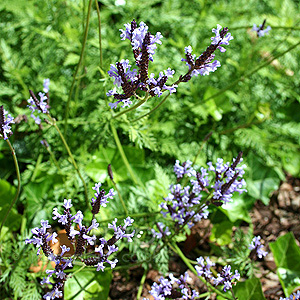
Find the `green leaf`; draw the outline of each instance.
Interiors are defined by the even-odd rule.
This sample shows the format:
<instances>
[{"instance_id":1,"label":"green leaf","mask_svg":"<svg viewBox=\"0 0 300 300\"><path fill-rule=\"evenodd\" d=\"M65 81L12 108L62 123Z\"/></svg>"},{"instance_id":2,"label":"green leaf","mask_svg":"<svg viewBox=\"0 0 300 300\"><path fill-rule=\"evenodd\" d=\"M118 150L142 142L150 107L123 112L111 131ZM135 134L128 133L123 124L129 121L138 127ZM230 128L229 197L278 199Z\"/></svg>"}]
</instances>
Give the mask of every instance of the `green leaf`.
<instances>
[{"instance_id":1,"label":"green leaf","mask_svg":"<svg viewBox=\"0 0 300 300\"><path fill-rule=\"evenodd\" d=\"M270 195L273 191L277 189L280 183L280 179L279 176L273 168L268 167L257 157L252 154L249 154L246 159L246 163L249 167L250 178L247 179L247 187L248 195L256 199L260 199L265 205L268 205L270 200Z\"/></svg>"},{"instance_id":2,"label":"green leaf","mask_svg":"<svg viewBox=\"0 0 300 300\"><path fill-rule=\"evenodd\" d=\"M238 220L242 220L248 223L251 223L251 219L248 211L253 205L255 201L252 197L247 197L247 195L241 195L238 193L234 193L232 199L233 201L226 204L222 206L222 210L228 217L230 221L234 223Z\"/></svg>"},{"instance_id":3,"label":"green leaf","mask_svg":"<svg viewBox=\"0 0 300 300\"><path fill-rule=\"evenodd\" d=\"M6 181L0 179L0 223L2 223L4 217L10 205L14 198L16 192L16 188L11 185ZM18 213L15 207L13 207L5 223L5 226L10 228L12 230L17 230L20 226L21 221L21 217Z\"/></svg>"},{"instance_id":4,"label":"green leaf","mask_svg":"<svg viewBox=\"0 0 300 300\"><path fill-rule=\"evenodd\" d=\"M225 222L218 223L213 226L211 234L210 239L212 242L216 242L220 245L226 245L230 243L232 238L231 236L232 234L232 228L233 224L229 221L223 221Z\"/></svg>"},{"instance_id":5,"label":"green leaf","mask_svg":"<svg viewBox=\"0 0 300 300\"><path fill-rule=\"evenodd\" d=\"M249 279L244 282L238 282L236 286L233 289L235 296L240 300L262 300L266 299L263 294L262 289L261 283L259 279L254 277L254 278Z\"/></svg>"},{"instance_id":6,"label":"green leaf","mask_svg":"<svg viewBox=\"0 0 300 300\"><path fill-rule=\"evenodd\" d=\"M70 299L74 300L93 299L107 299L109 291L109 288L112 277L111 271L99 272L85 270L87 271L82 271L73 276L67 280L64 291L66 300Z\"/></svg>"},{"instance_id":7,"label":"green leaf","mask_svg":"<svg viewBox=\"0 0 300 300\"><path fill-rule=\"evenodd\" d=\"M66 66L70 65L74 65L78 64L79 58L80 58L79 55L72 53L70 53L66 58L63 65Z\"/></svg>"},{"instance_id":8,"label":"green leaf","mask_svg":"<svg viewBox=\"0 0 300 300\"><path fill-rule=\"evenodd\" d=\"M292 293L294 289L300 285L300 249L297 245L293 233L288 233L283 236L279 237L275 242L270 243L270 248L274 256L275 263L278 268L277 272L282 286L284 291L285 295L288 296Z\"/></svg>"}]
</instances>

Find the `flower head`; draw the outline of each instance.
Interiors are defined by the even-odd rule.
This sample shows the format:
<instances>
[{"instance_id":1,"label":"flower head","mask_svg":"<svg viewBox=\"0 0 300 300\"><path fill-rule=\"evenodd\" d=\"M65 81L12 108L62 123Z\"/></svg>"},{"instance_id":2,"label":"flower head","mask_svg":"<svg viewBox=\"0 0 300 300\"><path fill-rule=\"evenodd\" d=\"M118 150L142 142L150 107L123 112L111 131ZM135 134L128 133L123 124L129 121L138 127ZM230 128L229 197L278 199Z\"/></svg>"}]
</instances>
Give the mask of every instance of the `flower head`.
<instances>
[{"instance_id":1,"label":"flower head","mask_svg":"<svg viewBox=\"0 0 300 300\"><path fill-rule=\"evenodd\" d=\"M253 238L249 246L249 249L253 251L257 256L259 258L265 257L268 253L262 249L263 247L260 240L261 240L261 237L259 236L257 236Z\"/></svg>"},{"instance_id":2,"label":"flower head","mask_svg":"<svg viewBox=\"0 0 300 300\"><path fill-rule=\"evenodd\" d=\"M4 139L5 140L9 138L13 133L11 129L10 123L11 124L15 123L14 122L14 118L5 110L4 109L2 104L0 107L0 139Z\"/></svg>"},{"instance_id":3,"label":"flower head","mask_svg":"<svg viewBox=\"0 0 300 300\"><path fill-rule=\"evenodd\" d=\"M253 24L252 31L255 31L256 32L258 37L263 37L265 35L269 34L270 29L271 31L271 26L267 26L267 28L265 28L265 25L266 21L265 19L262 25L261 23L258 27L256 24Z\"/></svg>"},{"instance_id":4,"label":"flower head","mask_svg":"<svg viewBox=\"0 0 300 300\"><path fill-rule=\"evenodd\" d=\"M41 124L41 120L39 116L34 114L44 113L44 114L48 113L48 109L49 107L47 101L48 98L47 97L44 93L39 92L38 95L40 99L39 100L33 92L34 91L29 90L31 97L27 100L29 109L31 110L31 116L34 120L37 125Z\"/></svg>"},{"instance_id":5,"label":"flower head","mask_svg":"<svg viewBox=\"0 0 300 300\"><path fill-rule=\"evenodd\" d=\"M233 39L232 35L228 31L227 27L222 29L221 25L217 24L217 28L211 31L216 35L211 38L212 41L210 46L196 59L196 55L192 54L193 50L191 46L185 47L185 55L186 57L181 60L185 61L187 66L189 67L189 72L185 75L180 77L180 81L185 82L190 81L191 77L200 75L204 76L208 74L217 70L217 68L221 66L220 62L218 60L214 60L215 56L214 52L218 49L222 52L226 52L226 49L220 45L229 45L229 41Z\"/></svg>"}]
</instances>

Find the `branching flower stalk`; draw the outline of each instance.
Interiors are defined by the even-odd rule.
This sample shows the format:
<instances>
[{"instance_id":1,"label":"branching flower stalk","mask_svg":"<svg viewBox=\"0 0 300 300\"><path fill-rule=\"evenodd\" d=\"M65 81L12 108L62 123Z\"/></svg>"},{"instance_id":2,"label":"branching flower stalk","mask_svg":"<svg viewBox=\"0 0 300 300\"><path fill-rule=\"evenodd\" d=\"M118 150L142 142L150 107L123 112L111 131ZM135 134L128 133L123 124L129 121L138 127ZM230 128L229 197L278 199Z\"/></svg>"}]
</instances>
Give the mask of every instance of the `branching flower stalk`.
<instances>
[{"instance_id":1,"label":"branching flower stalk","mask_svg":"<svg viewBox=\"0 0 300 300\"><path fill-rule=\"evenodd\" d=\"M5 110L4 109L2 104L0 107L0 139L5 139L11 151L13 158L18 181L17 190L15 195L7 211L6 211L0 226L0 235L2 230L2 229L8 217L10 212L15 204L19 196L21 187L21 179L19 167L17 157L14 149L9 140L9 138L13 133L10 124L14 124L14 118Z\"/></svg>"},{"instance_id":2,"label":"branching flower stalk","mask_svg":"<svg viewBox=\"0 0 300 300\"><path fill-rule=\"evenodd\" d=\"M83 185L85 194L85 199L87 206L89 202L88 197L88 192L86 184L84 180L77 164L64 136L60 130L56 123L56 119L51 116L49 110L49 106L47 101L48 97L44 94L46 93L39 92L38 95L40 99L38 99L32 90L28 90L31 96L27 101L29 105L28 106L31 111L31 116L34 120L37 125L41 124L42 119L38 116L41 114L45 115L49 118L43 120L55 128L59 135L74 167ZM50 82L49 79L44 79L44 92L49 93L49 86Z\"/></svg>"},{"instance_id":3,"label":"branching flower stalk","mask_svg":"<svg viewBox=\"0 0 300 300\"><path fill-rule=\"evenodd\" d=\"M135 20L130 23L125 24L125 30L121 29L121 40L128 39L131 43L135 64L138 69L132 69L129 60L122 60L113 64L108 72L109 76L114 78L114 83L119 89L122 88L122 93L118 93L116 89L110 90L106 96L112 96L119 101L109 104L111 108L115 109L120 102L123 108L132 104L131 97L140 98L137 93L139 91L145 91L145 98L132 107L125 110L114 116L116 118L140 106L150 98L157 96L160 97L164 91L170 91L163 100L153 111L165 102L168 96L176 91L179 83L183 82L187 82L194 76L202 75L203 76L215 71L221 65L219 61L214 60L215 56L214 52L218 49L223 53L227 50L220 45L228 45L229 41L233 39L227 28L223 28L217 24L217 28L212 30L215 35L212 39L211 45L198 57L192 54L192 46L185 47L185 58L181 61L185 61L187 66L189 67L189 71L184 75L180 75L178 80L170 86L166 85L168 78L172 78L175 72L169 68L160 72L157 79L153 73L149 74L148 72L150 60L152 63L157 44L161 44L162 35L159 31L154 36L148 31L148 27L143 21L138 26Z\"/></svg>"},{"instance_id":4,"label":"branching flower stalk","mask_svg":"<svg viewBox=\"0 0 300 300\"><path fill-rule=\"evenodd\" d=\"M96 230L100 225L95 218L101 207L107 207L108 199L112 199L115 194L113 188L106 194L104 189L101 189L101 183L97 183L93 188L95 192L91 202L93 216L89 226L83 225L83 214L80 210L74 215L71 213L72 199L64 199L64 210L63 214L58 213L58 208L53 208L53 220L57 220L64 228L67 236L72 245L73 255L70 253L71 248L64 245L60 245L61 250L59 254L55 254L50 245L58 242L57 237L58 234L52 230L48 220L41 220L41 228L37 227L32 230L33 238L25 240L26 244L34 244L38 249L37 253L39 256L41 249L47 258L55 263L55 269L46 271L47 276L42 280L41 284L51 286L51 291L45 294L42 298L49 300L63 297L63 293L64 285L69 276L65 271L73 267L74 263L79 259L84 266L95 266L97 271L104 271L108 263L112 270L116 266L118 259L113 260L109 257L119 250L116 244L119 240L126 238L128 242L132 242L135 231L126 234L126 229L131 226L134 220L128 216L124 221L124 225L117 225L117 218L107 227L113 229L114 233L111 238L107 240L101 236L98 240L95 235L91 235L92 230Z\"/></svg>"}]
</instances>

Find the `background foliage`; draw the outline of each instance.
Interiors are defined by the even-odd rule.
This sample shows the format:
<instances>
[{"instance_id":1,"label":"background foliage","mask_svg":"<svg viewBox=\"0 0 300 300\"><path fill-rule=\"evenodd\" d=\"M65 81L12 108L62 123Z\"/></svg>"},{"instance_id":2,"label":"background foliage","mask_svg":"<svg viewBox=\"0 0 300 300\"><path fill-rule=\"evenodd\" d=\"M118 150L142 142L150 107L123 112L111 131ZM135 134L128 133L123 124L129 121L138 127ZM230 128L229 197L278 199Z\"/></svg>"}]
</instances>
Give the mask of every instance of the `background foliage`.
<instances>
[{"instance_id":1,"label":"background foliage","mask_svg":"<svg viewBox=\"0 0 300 300\"><path fill-rule=\"evenodd\" d=\"M298 64L300 53L298 47L281 55L299 41L299 2L290 0L259 1L252 0L212 1L208 0L126 1L101 0L100 4L102 29L103 64L101 69L100 61L97 11L93 2L86 48L71 98L66 137L91 192L93 182L102 181L107 188L112 185L107 176L107 164L112 164L115 179L131 214L156 212L162 197L166 196L168 187L174 180L171 174L174 160L192 160L198 152L204 137L212 131L212 136L197 157L196 165L204 165L220 156L229 161L242 149L247 167L246 180L249 194L235 199L236 203L219 212L222 216L211 221L215 224L228 223L229 232L222 234L214 233L225 245L231 242L232 226L244 221L250 222L248 212L257 198L268 205L270 193L276 189L286 172L298 177L300 172L300 147L299 78ZM21 0L17 2L5 1L0 2L0 103L20 120L11 139L19 159L22 178L22 190L19 202L6 225L7 232L0 237L7 242L3 251L9 255L11 247L17 247L21 236L27 236L30 228L38 225L41 219L49 219L54 206L61 206L63 198L72 198L78 209L86 210L82 183L69 162L66 153L53 128L46 124L39 128L30 117L26 101L29 97L28 89L40 92L44 78L50 78L50 97L51 111L61 129L65 128L64 118L74 72L79 60L89 1L37 0L27 1ZM211 30L217 23L228 27L234 38L224 54L217 54L223 67L209 76L194 78L187 84L180 85L177 93L170 96L163 106L147 117L134 121L158 104L161 99L153 98L138 109L113 121L126 156L135 176L129 173L117 147L109 121L111 117L106 91L113 87L107 73L110 64L125 58L132 60L131 48L128 42L119 40L119 28L133 19L146 22L152 33L161 32L164 37L163 43L157 50L149 71L156 73L169 67L176 70L175 79L186 71L186 66L180 61L184 54L184 47L191 45L198 56L210 44ZM0 205L3 213L14 193L15 175L13 161L5 142L0 142L0 155ZM14 277L30 285L38 296L39 288L34 284L40 275L33 273L13 277L7 261L15 258L2 256L2 281L9 278L1 292L25 299L33 297L20 287L16 291ZM101 214L102 220L124 215L118 197ZM273 28L269 35L258 39L250 29L254 23L261 24L265 18ZM136 228L147 230L155 218L136 218ZM161 253L157 260L163 271L167 269L168 253ZM145 255L137 243L130 247L140 261ZM39 143L45 137L51 148L50 153ZM28 269L32 262L27 259L19 268ZM257 285L256 278L245 286ZM152 238L144 231L143 236L145 240Z\"/></svg>"}]
</instances>

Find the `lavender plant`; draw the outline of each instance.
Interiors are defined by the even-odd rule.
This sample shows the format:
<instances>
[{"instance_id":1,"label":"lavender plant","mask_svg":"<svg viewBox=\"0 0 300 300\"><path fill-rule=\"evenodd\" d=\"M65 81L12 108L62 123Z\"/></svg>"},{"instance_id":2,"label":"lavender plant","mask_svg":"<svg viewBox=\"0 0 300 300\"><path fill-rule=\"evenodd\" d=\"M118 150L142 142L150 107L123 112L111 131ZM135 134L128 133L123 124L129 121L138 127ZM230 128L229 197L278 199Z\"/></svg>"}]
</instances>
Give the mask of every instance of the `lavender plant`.
<instances>
[{"instance_id":1,"label":"lavender plant","mask_svg":"<svg viewBox=\"0 0 300 300\"><path fill-rule=\"evenodd\" d=\"M53 209L53 220L56 220L65 229L68 240L71 242L73 250L65 245L60 245L61 250L59 254L55 254L51 246L58 242L57 238L58 234L52 230L48 220L41 220L41 228L37 227L31 230L33 237L24 241L28 244L33 244L38 248L37 255L40 255L41 249L48 260L54 262L55 266L54 270L46 270L47 276L41 282L42 286L46 284L52 286L51 291L45 294L43 298L48 300L63 297L63 290L65 282L69 277L64 271L73 267L76 260L80 260L85 266L95 266L97 271L104 271L108 264L113 270L118 262L117 258L113 260L109 257L119 250L116 244L119 240L126 238L128 242L132 242L132 238L136 232L126 233L126 229L131 226L134 220L128 217L124 220L124 225L117 225L117 218L110 224L108 224L108 228L113 229L114 233L111 238L107 240L103 237L97 238L95 234L91 234L100 226L95 218L101 207L106 207L108 199L112 199L115 194L113 188L106 194L104 189L100 189L102 183L97 183L93 188L95 192L94 196L91 200L92 211L92 219L89 226L83 224L84 215L80 210L73 214L71 213L72 203L72 199L65 199L63 205L64 211L61 215L58 211L58 207Z\"/></svg>"},{"instance_id":2,"label":"lavender plant","mask_svg":"<svg viewBox=\"0 0 300 300\"><path fill-rule=\"evenodd\" d=\"M215 166L209 161L207 170L202 167L197 172L193 167L191 161L187 161L182 164L177 160L174 166L174 172L177 178L177 182L181 181L185 175L190 179L189 185L185 186L179 183L171 185L169 194L160 205L161 212L167 220L168 215L173 221L177 232L186 225L190 228L194 226L195 223L207 218L209 214L208 205L222 206L222 205L232 201L232 197L234 192L242 193L246 191L245 186L245 181L243 178L245 165L238 166L243 160L241 151L235 160L231 163L224 163L223 159L219 158ZM161 222L156 224L159 232L152 231L155 237L159 238L170 235L168 227Z\"/></svg>"},{"instance_id":3,"label":"lavender plant","mask_svg":"<svg viewBox=\"0 0 300 300\"><path fill-rule=\"evenodd\" d=\"M26 240L26 244L34 244L38 249L38 255L42 251L49 260L55 263L55 270L47 270L48 276L42 280L42 284L52 286L51 291L43 295L45 299L63 298L63 288L68 276L65 271L73 267L75 260L80 260L83 265L96 267L97 271L104 271L107 266L114 268L118 261L109 257L118 251L116 242L124 238L131 243L134 232L126 233L126 228L132 225L133 219L127 217L124 221L124 225L117 225L117 219L107 226L115 232L108 241L101 236L98 240L93 233L99 226L95 218L101 206L105 207L109 199L113 199L114 191L110 190L107 195L99 183L94 186L95 194L91 201L92 211L92 218L89 225L83 225L84 216L81 210L72 215L72 199L64 200L64 211L61 215L56 207L53 211L53 219L64 227L68 238L74 249L74 255L69 256L71 249L62 244L60 254L55 254L50 246L58 242L56 233L52 231L49 221L41 220L41 228L37 227L32 230L34 237ZM188 71L172 84L167 85L168 79L173 77L175 71L169 68L159 73L158 78L152 72L149 76L149 63L153 61L156 48L161 42L162 36L159 32L153 35L149 32L146 24L142 22L138 26L134 19L131 23L125 24L125 30L121 29L121 40L130 40L137 70L132 68L128 60L122 60L111 66L109 73L118 89L114 89L108 92L107 96L112 96L118 101L108 104L112 110L121 103L123 107L132 105L132 96L141 102L131 108L136 108L152 97L161 96L164 92L169 91L168 95L174 93L181 82L188 82L193 76L206 75L217 70L221 63L215 59L215 50L226 51L221 45L228 45L233 38L227 28L223 28L219 25L212 30L215 35L212 39L211 45L198 57L192 53L192 46L185 47L185 56L182 60L188 67ZM215 166L210 161L207 168L200 168L197 172L191 161L186 161L181 166L178 160L173 168L177 178L177 183L170 186L170 192L160 205L161 212L165 221L156 223L157 230L151 229L153 235L181 255L187 266L189 265L176 246L169 241L186 226L192 228L194 224L209 217L209 206L219 207L232 201L232 197L235 192L242 193L246 191L243 177L245 165L239 166L242 161L242 152L231 162L224 163L223 159L219 158ZM171 274L168 279L160 278L160 284L154 284L150 292L154 299L196 299L200 295L188 285L189 277L187 272L178 279ZM224 266L221 272L214 276L211 270L215 264L208 258L198 257L195 272L211 287L222 286L223 292L230 291L235 299L232 289L241 276L236 269L233 274L229 265ZM38 93L39 99L31 90L28 102L32 117L37 125L42 123L41 114L47 116L60 135L76 170L83 182L87 196L86 186L68 146L55 121L49 114L49 79L45 79L43 93ZM250 256L261 258L267 254L262 248L259 237L255 237L249 246ZM2 113L0 117L1 127L1 136L6 140L10 133L10 127ZM116 137L116 131L111 123L113 134L125 164L132 175L130 168L120 142ZM259 36L266 34L269 27L264 31L264 23L256 30ZM126 213L127 209L121 197L120 197ZM144 93L143 97L139 96Z\"/></svg>"},{"instance_id":4,"label":"lavender plant","mask_svg":"<svg viewBox=\"0 0 300 300\"><path fill-rule=\"evenodd\" d=\"M122 40L128 39L131 43L133 53L136 65L139 69L132 69L128 59L112 64L108 73L114 80L114 84L119 88L121 87L123 93L118 93L116 89L110 90L106 95L112 96L119 101L108 104L112 109L117 107L120 102L123 108L132 104L131 98L132 96L142 101L139 106L151 97L160 96L167 90L170 94L174 93L180 82L188 82L194 76L202 75L203 76L215 71L221 65L218 60L214 60L215 56L214 52L218 49L223 53L227 50L220 45L228 45L233 38L229 32L227 27L223 28L218 24L216 29L211 30L215 35L212 39L211 45L198 57L192 53L192 46L185 47L185 58L182 59L189 68L188 72L184 75L180 75L178 80L171 85L166 85L167 80L173 77L175 71L169 68L160 72L156 79L154 73L149 74L149 61L153 62L153 57L158 44L161 44L162 35L159 31L153 36L148 30L148 26L143 22L138 26L135 20L130 23L125 24L125 30L120 28ZM146 93L143 99L137 94L139 90Z\"/></svg>"}]
</instances>

